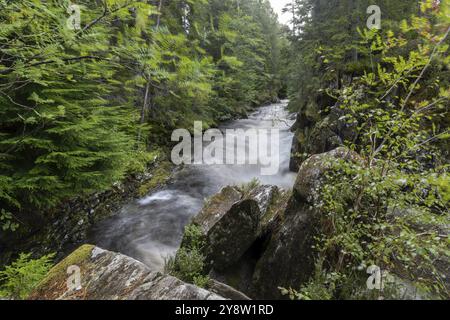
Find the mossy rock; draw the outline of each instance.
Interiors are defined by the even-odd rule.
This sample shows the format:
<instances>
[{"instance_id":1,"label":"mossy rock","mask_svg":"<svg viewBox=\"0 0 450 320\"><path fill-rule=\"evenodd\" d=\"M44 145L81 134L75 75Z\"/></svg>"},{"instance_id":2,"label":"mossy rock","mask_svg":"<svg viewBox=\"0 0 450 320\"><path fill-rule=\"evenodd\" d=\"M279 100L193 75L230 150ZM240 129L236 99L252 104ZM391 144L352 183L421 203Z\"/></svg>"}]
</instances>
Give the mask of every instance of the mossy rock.
<instances>
[{"instance_id":1,"label":"mossy rock","mask_svg":"<svg viewBox=\"0 0 450 320\"><path fill-rule=\"evenodd\" d=\"M61 299L72 300L205 300L209 299L220 300L224 298L201 288L186 283L176 278L153 271L141 262L121 254L108 251L89 245L84 245L78 249L54 267L47 276L30 295L29 299L38 300L57 300ZM71 275L67 274L68 267L73 265L80 268L80 288L68 288L67 281Z\"/></svg>"},{"instance_id":2,"label":"mossy rock","mask_svg":"<svg viewBox=\"0 0 450 320\"><path fill-rule=\"evenodd\" d=\"M166 161L159 164L152 173L151 177L148 181L141 185L138 191L138 196L144 196L148 194L165 184L169 179L171 175L172 169L172 164Z\"/></svg>"},{"instance_id":3,"label":"mossy rock","mask_svg":"<svg viewBox=\"0 0 450 320\"><path fill-rule=\"evenodd\" d=\"M341 160L357 163L362 163L362 158L356 153L345 147L340 147L329 152L315 155L311 157L301 165L294 187L294 194L299 200L314 204L319 196L319 191L327 172L332 169L334 164Z\"/></svg>"},{"instance_id":4,"label":"mossy rock","mask_svg":"<svg viewBox=\"0 0 450 320\"><path fill-rule=\"evenodd\" d=\"M47 275L36 288L30 296L31 299L37 298L42 299L51 299L64 293L67 289L67 283L66 281L68 277L67 271L69 267L75 265L79 267L81 272L87 269L92 253L95 247L92 245L83 245L51 269Z\"/></svg>"}]
</instances>

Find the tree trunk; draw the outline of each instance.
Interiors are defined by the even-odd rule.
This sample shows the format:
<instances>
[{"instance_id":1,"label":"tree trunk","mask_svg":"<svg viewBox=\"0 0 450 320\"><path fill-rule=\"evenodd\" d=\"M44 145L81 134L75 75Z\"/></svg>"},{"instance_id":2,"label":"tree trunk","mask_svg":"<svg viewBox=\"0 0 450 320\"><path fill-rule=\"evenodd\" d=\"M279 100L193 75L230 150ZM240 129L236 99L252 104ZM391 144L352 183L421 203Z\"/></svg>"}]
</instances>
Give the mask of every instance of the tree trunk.
<instances>
[{"instance_id":1,"label":"tree trunk","mask_svg":"<svg viewBox=\"0 0 450 320\"><path fill-rule=\"evenodd\" d=\"M141 126L139 129L138 136L138 142L142 141L141 140L142 129L142 125L145 123L145 115L148 103L149 94L150 88L150 82L148 81L146 85L144 100L141 110L140 124Z\"/></svg>"},{"instance_id":2,"label":"tree trunk","mask_svg":"<svg viewBox=\"0 0 450 320\"><path fill-rule=\"evenodd\" d=\"M156 28L159 28L161 19L161 13L163 2L163 0L159 0L158 10L158 14L157 19Z\"/></svg>"}]
</instances>

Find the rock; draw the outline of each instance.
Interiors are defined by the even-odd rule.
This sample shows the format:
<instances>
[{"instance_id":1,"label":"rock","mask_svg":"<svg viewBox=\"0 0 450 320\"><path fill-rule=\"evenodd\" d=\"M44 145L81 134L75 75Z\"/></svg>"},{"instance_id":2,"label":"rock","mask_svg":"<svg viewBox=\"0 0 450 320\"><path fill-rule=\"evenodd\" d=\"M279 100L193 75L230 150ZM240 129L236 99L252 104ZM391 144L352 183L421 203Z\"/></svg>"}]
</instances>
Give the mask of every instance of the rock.
<instances>
[{"instance_id":1,"label":"rock","mask_svg":"<svg viewBox=\"0 0 450 320\"><path fill-rule=\"evenodd\" d=\"M203 233L206 244L204 251L209 268L218 271L224 271L239 261L254 243L259 239L269 233L276 221L282 207L277 201L284 193L275 186L264 185L262 186L255 186L252 190L241 191L235 187L228 187L224 188L216 195L207 201L203 209L193 220L193 224L200 226ZM184 240L182 246L187 245L187 240Z\"/></svg>"},{"instance_id":2,"label":"rock","mask_svg":"<svg viewBox=\"0 0 450 320\"><path fill-rule=\"evenodd\" d=\"M265 249L271 236L283 219L282 217L291 193L280 190L277 186L263 185L257 185L248 190L242 190L235 187L226 187L206 202L204 208L193 220L193 224L199 226L203 233L205 245L202 250L206 258L207 266L204 271L212 280L239 290L240 297L244 298L242 291L248 299L247 293L252 293L252 279L255 266ZM211 290L228 298L230 293L227 289L224 293L215 287ZM185 235L181 247L189 247L189 238Z\"/></svg>"},{"instance_id":3,"label":"rock","mask_svg":"<svg viewBox=\"0 0 450 320\"><path fill-rule=\"evenodd\" d=\"M267 247L258 261L253 274L253 287L250 296L260 299L283 299L279 287L290 288L298 288L309 279L314 270L314 259L311 247L314 243L314 238L317 233L317 222L319 217L313 208L303 202L299 201L295 196L291 196L284 217L284 221L276 232L272 236Z\"/></svg>"},{"instance_id":4,"label":"rock","mask_svg":"<svg viewBox=\"0 0 450 320\"><path fill-rule=\"evenodd\" d=\"M205 235L207 235L213 226L230 210L233 205L242 199L242 195L240 191L233 187L225 187L217 194L207 201L201 212L194 218L193 223L201 227Z\"/></svg>"},{"instance_id":5,"label":"rock","mask_svg":"<svg viewBox=\"0 0 450 320\"><path fill-rule=\"evenodd\" d=\"M259 207L258 202L253 199L242 199L243 194L234 187L226 187L219 193L208 200L201 212L193 220L193 224L200 226L206 240L207 244L204 249L206 260L210 268L222 270L235 263L248 249L258 235L261 213Z\"/></svg>"},{"instance_id":6,"label":"rock","mask_svg":"<svg viewBox=\"0 0 450 320\"><path fill-rule=\"evenodd\" d=\"M308 153L311 154L318 154L322 153L327 152L336 148L343 144L342 137L339 135L337 127L340 122L330 116L327 116L313 127L309 138L310 143Z\"/></svg>"},{"instance_id":7,"label":"rock","mask_svg":"<svg viewBox=\"0 0 450 320\"><path fill-rule=\"evenodd\" d=\"M300 166L309 156L328 152L342 145L344 140L355 140L355 124L348 124L345 120L345 113L335 101L321 98L314 104L308 103L304 105L298 113L296 123L293 127L295 134L292 145L291 153L290 170L294 172L298 172ZM320 110L321 114L317 114L312 110ZM328 107L330 110L325 112Z\"/></svg>"},{"instance_id":8,"label":"rock","mask_svg":"<svg viewBox=\"0 0 450 320\"><path fill-rule=\"evenodd\" d=\"M213 279L211 279L208 287L210 291L215 293L221 296L231 300L236 300L240 301L251 300L249 297L233 288L225 284L220 282Z\"/></svg>"},{"instance_id":9,"label":"rock","mask_svg":"<svg viewBox=\"0 0 450 320\"><path fill-rule=\"evenodd\" d=\"M261 236L268 232L272 225L275 221L279 212L280 205L276 202L281 198L283 192L278 187L269 185L261 185L263 186L258 186L249 193L245 198L251 199L257 202L260 212L260 218L257 237Z\"/></svg>"},{"instance_id":10,"label":"rock","mask_svg":"<svg viewBox=\"0 0 450 320\"><path fill-rule=\"evenodd\" d=\"M320 185L326 172L331 168L333 163L340 159L356 162L363 160L355 153L343 147L329 152L313 156L303 163L300 168L292 197L290 198L286 209L283 214L283 220L272 236L264 252L256 265L253 276L253 287L251 296L261 299L277 299L282 298L279 287L290 288L298 288L303 284L308 281L314 270L314 259L312 247L314 244L314 240L320 231L320 213L316 208L319 198Z\"/></svg>"},{"instance_id":11,"label":"rock","mask_svg":"<svg viewBox=\"0 0 450 320\"><path fill-rule=\"evenodd\" d=\"M332 165L338 161L339 159L354 162L363 162L359 155L345 147L340 147L332 151L312 156L301 165L294 187L294 194L306 202L313 203L318 198L318 191L322 182L326 172L331 169Z\"/></svg>"},{"instance_id":12,"label":"rock","mask_svg":"<svg viewBox=\"0 0 450 320\"><path fill-rule=\"evenodd\" d=\"M214 269L222 270L234 264L250 247L257 237L260 217L260 213L258 204L255 200L249 199L245 199L234 204L226 214L210 228L207 234L207 241L206 254L207 260Z\"/></svg>"},{"instance_id":13,"label":"rock","mask_svg":"<svg viewBox=\"0 0 450 320\"><path fill-rule=\"evenodd\" d=\"M47 276L31 294L29 298L33 300L52 300L56 299L73 300L224 300L224 298L214 293L183 282L173 277L153 271L143 264L131 258L124 255L108 251L89 245L84 245L53 267ZM77 266L80 271L80 287L75 289L69 288L70 280L76 274L68 272L69 266Z\"/></svg>"},{"instance_id":14,"label":"rock","mask_svg":"<svg viewBox=\"0 0 450 320\"><path fill-rule=\"evenodd\" d=\"M199 215L194 219L194 223L200 226L205 236L205 254L210 268L206 271L211 278L226 284L255 299L277 299L282 298L279 287L298 288L309 280L314 270L314 259L312 247L319 232L321 216L315 206L318 200L318 190L326 172L332 168L332 164L341 159L355 162L363 160L355 153L343 147L329 152L313 156L301 165L293 193L286 193L273 186L256 186L249 190L241 191L233 187L224 188L221 192L209 200Z\"/></svg>"}]
</instances>

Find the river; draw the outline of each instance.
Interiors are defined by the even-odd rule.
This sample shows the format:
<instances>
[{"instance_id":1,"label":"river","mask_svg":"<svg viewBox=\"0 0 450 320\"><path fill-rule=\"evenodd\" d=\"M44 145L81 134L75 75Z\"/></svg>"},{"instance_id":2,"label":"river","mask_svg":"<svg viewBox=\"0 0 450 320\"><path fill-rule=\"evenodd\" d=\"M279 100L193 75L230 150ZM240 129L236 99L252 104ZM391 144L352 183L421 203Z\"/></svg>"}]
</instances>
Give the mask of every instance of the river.
<instances>
[{"instance_id":1,"label":"river","mask_svg":"<svg viewBox=\"0 0 450 320\"><path fill-rule=\"evenodd\" d=\"M219 129L280 129L279 147L280 155L280 167L277 174L269 176L262 175L259 165L189 165L176 172L170 182L163 189L137 200L132 201L124 206L118 214L95 225L90 232L90 242L105 249L122 253L134 258L146 264L155 270L163 269L165 259L175 253L179 246L182 238L184 228L197 213L201 210L204 200L216 193L223 187L229 185L239 185L249 182L256 177L261 183L276 185L283 188L292 188L295 178L295 174L289 171L289 163L291 144L293 137L290 127L294 122L293 116L286 111L287 100L280 103L260 107L246 119L231 121L223 125Z\"/></svg>"}]
</instances>

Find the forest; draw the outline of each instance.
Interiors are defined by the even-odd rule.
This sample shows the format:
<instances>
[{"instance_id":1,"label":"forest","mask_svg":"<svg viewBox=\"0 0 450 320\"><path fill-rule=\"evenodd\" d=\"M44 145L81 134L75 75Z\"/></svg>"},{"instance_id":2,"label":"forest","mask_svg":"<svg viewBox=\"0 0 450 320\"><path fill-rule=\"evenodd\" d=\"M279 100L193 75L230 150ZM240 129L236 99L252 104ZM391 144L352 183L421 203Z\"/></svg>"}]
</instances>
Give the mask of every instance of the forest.
<instances>
[{"instance_id":1,"label":"forest","mask_svg":"<svg viewBox=\"0 0 450 320\"><path fill-rule=\"evenodd\" d=\"M182 212L199 211L173 223L163 231L175 234L176 250L166 259L163 274L226 298L313 300L450 299L450 143L449 118L450 94L450 0L292 0L282 10L290 22L284 25L268 0L0 0L0 299L80 299L80 292L52 295L65 281L67 267L78 264L83 274L78 288L105 271L109 250L101 262L96 261L92 233L122 215L128 204L157 195L184 188L179 179L187 179L189 187L202 189ZM285 171L268 182L243 168L196 169L171 163L170 156L174 143L171 139L172 131L185 128L194 134L194 121L202 121L204 130L251 123L265 109L273 118L257 118L258 122L282 127L281 151L287 149ZM113 288L98 280L99 290L84 293L85 299L137 299L138 295L121 292L120 271ZM114 245L101 249L119 251L149 266L135 247L124 252ZM159 294L146 292L145 299L175 299L181 297ZM196 178L217 183L212 189L196 186ZM153 202L147 205L149 212L160 210ZM164 207L168 217L179 208ZM367 277L375 276L375 287L369 286ZM148 223L156 225L160 220L148 217Z\"/></svg>"}]
</instances>

